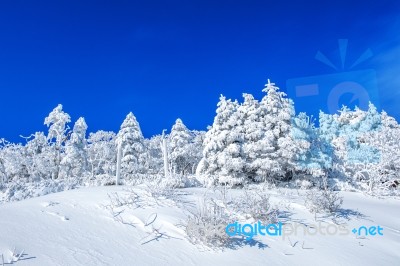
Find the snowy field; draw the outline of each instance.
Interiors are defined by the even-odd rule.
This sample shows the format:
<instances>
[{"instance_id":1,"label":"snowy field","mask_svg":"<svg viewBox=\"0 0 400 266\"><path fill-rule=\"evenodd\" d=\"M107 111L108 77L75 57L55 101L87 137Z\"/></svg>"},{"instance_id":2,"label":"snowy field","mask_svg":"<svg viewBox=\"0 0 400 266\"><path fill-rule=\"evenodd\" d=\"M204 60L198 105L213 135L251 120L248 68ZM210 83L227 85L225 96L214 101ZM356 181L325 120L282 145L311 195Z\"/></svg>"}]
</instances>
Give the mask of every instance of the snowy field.
<instances>
[{"instance_id":1,"label":"snowy field","mask_svg":"<svg viewBox=\"0 0 400 266\"><path fill-rule=\"evenodd\" d=\"M324 225L338 223L350 229L366 226L379 226L383 228L383 235L368 236L342 235L291 236L284 240L282 236L258 236L249 241L238 237L229 247L214 249L192 244L187 238L184 227L187 216L194 212L204 197L221 198L221 192L199 188L178 189L176 195L171 198L158 197L157 200L147 195L142 187L135 187L136 203L113 209L109 206L112 198L114 202L129 194L128 187L118 186L84 188L62 192L16 202L11 202L0 205L0 254L3 254L5 265L180 265L311 265L316 263L326 265L400 265L400 201L392 198L375 198L352 192L339 192L344 199L343 204L335 219L319 214L315 217L304 206L305 191L286 189L273 189L269 191L271 204L280 209L279 221L286 223L295 222L308 225L320 222ZM231 190L226 197L238 197L244 190Z\"/></svg>"}]
</instances>

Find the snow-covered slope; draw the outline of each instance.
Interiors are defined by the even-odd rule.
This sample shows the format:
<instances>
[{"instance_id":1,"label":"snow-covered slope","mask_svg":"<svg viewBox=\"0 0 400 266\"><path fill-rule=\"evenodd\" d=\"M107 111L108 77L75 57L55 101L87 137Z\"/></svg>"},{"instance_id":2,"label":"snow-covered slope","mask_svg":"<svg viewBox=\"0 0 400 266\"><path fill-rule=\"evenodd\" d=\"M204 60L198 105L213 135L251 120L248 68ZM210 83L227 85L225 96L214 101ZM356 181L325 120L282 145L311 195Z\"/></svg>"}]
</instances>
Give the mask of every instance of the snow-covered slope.
<instances>
[{"instance_id":1,"label":"snow-covered slope","mask_svg":"<svg viewBox=\"0 0 400 266\"><path fill-rule=\"evenodd\" d=\"M0 254L4 254L4 262L10 262L13 249L17 255L23 253L16 265L186 265L310 265L314 264L333 265L400 265L400 201L392 199L377 199L350 192L341 193L344 200L341 222L346 222L349 228L364 226L380 225L383 229L384 236L368 236L364 238L358 238L353 234L345 236L299 236L286 239L263 236L248 242L239 240L234 247L221 250L209 250L191 244L186 238L182 225L190 210L192 210L204 194L205 189L199 188L181 189L185 194L178 205L166 199L154 204L143 202L143 207L127 210L119 216L124 219L116 222L110 213L104 206L110 203L108 195L115 192L125 193L126 187L91 187L48 195L42 197L0 205ZM303 198L293 191L273 190L271 200L286 212L286 222L315 223L314 218L305 208ZM324 224L333 224L330 219L319 217L316 221L324 221Z\"/></svg>"}]
</instances>

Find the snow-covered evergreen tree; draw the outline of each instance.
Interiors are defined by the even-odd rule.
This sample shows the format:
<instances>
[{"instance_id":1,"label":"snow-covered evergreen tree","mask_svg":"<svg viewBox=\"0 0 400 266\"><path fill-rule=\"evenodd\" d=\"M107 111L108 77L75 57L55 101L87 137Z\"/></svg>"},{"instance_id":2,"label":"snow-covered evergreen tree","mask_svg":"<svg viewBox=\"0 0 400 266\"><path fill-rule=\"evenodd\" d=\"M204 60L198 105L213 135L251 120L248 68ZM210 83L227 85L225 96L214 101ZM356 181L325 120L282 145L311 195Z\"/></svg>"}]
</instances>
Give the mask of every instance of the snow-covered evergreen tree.
<instances>
[{"instance_id":1,"label":"snow-covered evergreen tree","mask_svg":"<svg viewBox=\"0 0 400 266\"><path fill-rule=\"evenodd\" d=\"M169 157L172 168L172 172L175 173L185 175L183 174L191 173L193 166L197 162L196 153L193 151L194 147L194 136L187 128L183 123L181 119L178 118L172 128L168 138Z\"/></svg>"},{"instance_id":2,"label":"snow-covered evergreen tree","mask_svg":"<svg viewBox=\"0 0 400 266\"><path fill-rule=\"evenodd\" d=\"M120 130L117 135L116 141L117 147L121 147L121 177L127 180L133 180L137 174L144 174L147 169L147 157L146 148L144 144L144 138L141 131L139 124L131 111L126 117L121 126Z\"/></svg>"},{"instance_id":3,"label":"snow-covered evergreen tree","mask_svg":"<svg viewBox=\"0 0 400 266\"><path fill-rule=\"evenodd\" d=\"M266 86L262 91L267 93L260 102L260 108L262 108L261 117L265 133L261 140L254 144L263 147L263 150L257 160L258 175L263 178L286 179L290 179L295 166L295 147L292 132L292 121L295 114L293 101L286 97L285 92L280 92L278 87L273 83L268 80Z\"/></svg>"},{"instance_id":4,"label":"snow-covered evergreen tree","mask_svg":"<svg viewBox=\"0 0 400 266\"><path fill-rule=\"evenodd\" d=\"M240 117L238 111L239 105L237 101L226 100L225 96L221 96L216 113L217 113L212 126L206 134L204 141L203 159L200 162L196 174L207 183L215 181L220 183L233 185L243 183L245 179L245 173L244 169L245 165L245 161L243 157L243 152L242 148L244 140L243 134L240 130Z\"/></svg>"},{"instance_id":5,"label":"snow-covered evergreen tree","mask_svg":"<svg viewBox=\"0 0 400 266\"><path fill-rule=\"evenodd\" d=\"M304 113L301 113L293 119L292 135L295 141L296 165L295 169L297 174L304 174L319 178L319 177L326 176L327 172L332 168L332 162L333 150L329 142L320 137L318 129L314 125L309 116ZM313 179L314 184L321 180Z\"/></svg>"},{"instance_id":6,"label":"snow-covered evergreen tree","mask_svg":"<svg viewBox=\"0 0 400 266\"><path fill-rule=\"evenodd\" d=\"M258 173L260 166L261 161L259 160L262 153L266 153L265 152L264 148L268 148L261 144L266 132L263 118L266 114L266 110L260 106L259 102L255 99L254 99L253 95L244 93L243 95L244 101L238 109L241 122L241 131L244 136L243 150L245 162L245 166L246 178L250 178L252 180L259 180Z\"/></svg>"},{"instance_id":7,"label":"snow-covered evergreen tree","mask_svg":"<svg viewBox=\"0 0 400 266\"><path fill-rule=\"evenodd\" d=\"M65 148L65 153L61 163L62 168L64 173L66 177L75 177L82 178L84 174L88 171L88 161L87 144L86 137L87 125L84 118L80 117L75 123L72 132L68 141L66 141Z\"/></svg>"}]
</instances>

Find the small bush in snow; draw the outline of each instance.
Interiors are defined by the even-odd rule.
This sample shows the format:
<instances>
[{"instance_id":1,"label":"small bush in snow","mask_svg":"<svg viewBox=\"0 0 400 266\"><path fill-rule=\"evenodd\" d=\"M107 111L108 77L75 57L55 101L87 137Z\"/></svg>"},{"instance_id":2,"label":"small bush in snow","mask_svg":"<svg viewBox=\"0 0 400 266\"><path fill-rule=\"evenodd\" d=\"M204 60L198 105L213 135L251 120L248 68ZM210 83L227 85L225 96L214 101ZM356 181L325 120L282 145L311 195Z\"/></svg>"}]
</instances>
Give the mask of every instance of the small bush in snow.
<instances>
[{"instance_id":1,"label":"small bush in snow","mask_svg":"<svg viewBox=\"0 0 400 266\"><path fill-rule=\"evenodd\" d=\"M180 194L177 188L179 188L182 183L178 180L170 178L156 178L156 179L149 181L144 184L145 188L145 190L150 197L152 198L151 201L155 201L156 205L160 203L160 200L165 202L165 200L172 200L175 204L179 202Z\"/></svg>"},{"instance_id":2,"label":"small bush in snow","mask_svg":"<svg viewBox=\"0 0 400 266\"><path fill-rule=\"evenodd\" d=\"M343 197L339 196L338 192L333 191L326 187L321 190L310 190L306 195L305 205L309 211L315 214L318 213L334 213L338 211L341 207L343 202Z\"/></svg>"},{"instance_id":3,"label":"small bush in snow","mask_svg":"<svg viewBox=\"0 0 400 266\"><path fill-rule=\"evenodd\" d=\"M261 190L244 190L244 195L236 199L232 202L234 210L239 214L245 216L245 218L252 218L256 221L260 221L266 224L277 223L278 221L278 210L272 207L270 201L270 196L263 187Z\"/></svg>"},{"instance_id":4,"label":"small bush in snow","mask_svg":"<svg viewBox=\"0 0 400 266\"><path fill-rule=\"evenodd\" d=\"M230 237L226 234L225 229L226 225L233 222L230 218L225 212L225 209L222 207L217 205L215 201L211 201L207 202L205 201L199 208L197 213L192 215L188 216L185 226L185 230L188 238L191 243L196 244L201 244L211 248L217 248L226 247L229 243L231 241Z\"/></svg>"},{"instance_id":5,"label":"small bush in snow","mask_svg":"<svg viewBox=\"0 0 400 266\"><path fill-rule=\"evenodd\" d=\"M123 218L122 214L123 214L126 208L133 209L139 208L144 206L146 204L136 192L132 189L129 189L131 190L127 190L122 196L118 193L108 194L109 202L109 204L102 206L107 210L108 210L115 221L123 223L126 223Z\"/></svg>"}]
</instances>

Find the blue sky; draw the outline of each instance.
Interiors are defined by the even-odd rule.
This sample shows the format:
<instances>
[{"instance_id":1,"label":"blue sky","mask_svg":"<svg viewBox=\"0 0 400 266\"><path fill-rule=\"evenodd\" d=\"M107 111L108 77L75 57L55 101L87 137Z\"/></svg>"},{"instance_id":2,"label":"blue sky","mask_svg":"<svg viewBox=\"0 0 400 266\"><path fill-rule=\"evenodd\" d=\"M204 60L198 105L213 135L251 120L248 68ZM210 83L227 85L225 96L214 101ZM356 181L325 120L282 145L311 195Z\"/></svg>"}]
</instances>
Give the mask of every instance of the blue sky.
<instances>
[{"instance_id":1,"label":"blue sky","mask_svg":"<svg viewBox=\"0 0 400 266\"><path fill-rule=\"evenodd\" d=\"M375 1L302 1L6 1L0 2L0 90L1 94L0 113L0 136L13 141L23 141L18 135L27 136L36 131L45 131L44 118L60 102L75 121L79 116L84 116L91 132L101 129L117 131L127 113L131 111L135 114L146 137L159 133L165 128L170 129L176 118L180 117L189 128L203 130L212 123L219 95L240 99L242 92L252 93L259 98L263 97L262 89L268 77L286 92L287 80L305 77L319 77L329 74L339 74L349 69L333 69L315 59L316 52L320 51L336 65L340 65L340 52L337 39L348 39L346 62L353 62L369 48L374 55L351 70L372 69L376 74L376 86L372 89L378 91L380 107L400 120L400 37L400 4L395 1ZM322 96L311 99L297 111L315 112L315 108L326 109L327 102Z\"/></svg>"}]
</instances>

